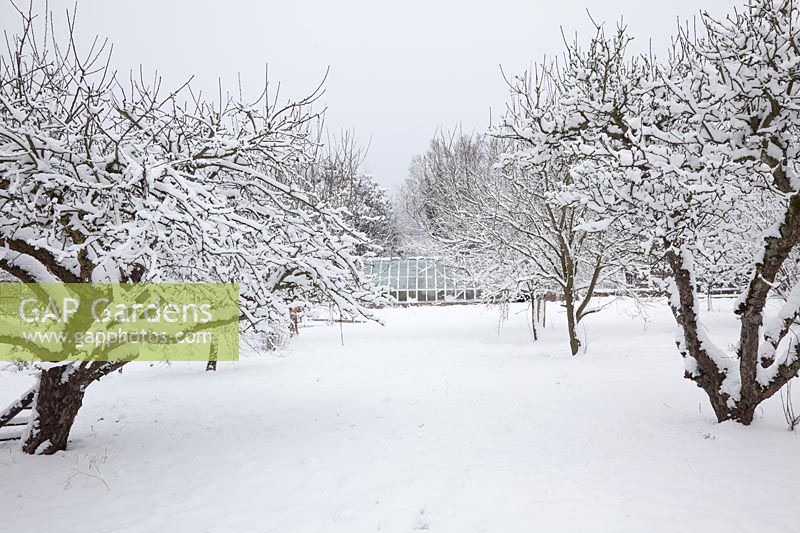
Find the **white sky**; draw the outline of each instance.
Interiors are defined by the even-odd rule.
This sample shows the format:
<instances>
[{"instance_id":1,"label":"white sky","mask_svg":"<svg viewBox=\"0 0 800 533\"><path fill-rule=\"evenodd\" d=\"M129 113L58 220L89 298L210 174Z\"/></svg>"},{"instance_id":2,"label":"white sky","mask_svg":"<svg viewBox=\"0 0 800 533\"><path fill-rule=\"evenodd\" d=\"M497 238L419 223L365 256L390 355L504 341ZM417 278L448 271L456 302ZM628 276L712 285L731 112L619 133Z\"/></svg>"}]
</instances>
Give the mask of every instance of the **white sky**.
<instances>
[{"instance_id":1,"label":"white sky","mask_svg":"<svg viewBox=\"0 0 800 533\"><path fill-rule=\"evenodd\" d=\"M332 132L353 128L363 145L369 142L368 168L392 192L404 181L412 155L423 152L438 128L451 129L461 123L466 131L486 129L492 108L495 117L503 110L506 92L499 65L508 73L518 73L543 56L561 53L561 30L588 38L591 32L587 7L595 20L615 24L622 15L635 38L635 48L645 50L651 38L656 51L664 50L676 25L677 17L693 17L700 7L723 16L739 3L734 0L673 0L650 2L627 0L501 0L480 2L471 0L411 0L388 2L369 0L244 1L160 0L80 0L78 7L78 34L87 41L97 33L113 41L116 67L125 71L142 65L147 73L157 69L168 82L177 83L195 74L198 87L215 89L218 77L233 90L239 72L246 87L256 91L263 82L265 63L269 63L271 81L281 81L283 97L299 97L314 89L330 65L323 103L327 104L326 124ZM19 22L6 0L0 0L0 30L15 31ZM58 23L75 1L49 0Z\"/></svg>"}]
</instances>

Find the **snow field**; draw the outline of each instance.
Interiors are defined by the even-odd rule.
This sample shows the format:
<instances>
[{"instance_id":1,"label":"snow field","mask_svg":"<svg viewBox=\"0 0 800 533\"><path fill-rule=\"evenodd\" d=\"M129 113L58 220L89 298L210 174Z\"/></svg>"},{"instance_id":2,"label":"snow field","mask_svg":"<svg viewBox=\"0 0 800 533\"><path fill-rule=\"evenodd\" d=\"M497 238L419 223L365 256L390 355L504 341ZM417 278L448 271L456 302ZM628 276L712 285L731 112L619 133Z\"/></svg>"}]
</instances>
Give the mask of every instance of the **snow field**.
<instances>
[{"instance_id":1,"label":"snow field","mask_svg":"<svg viewBox=\"0 0 800 533\"><path fill-rule=\"evenodd\" d=\"M13 443L0 443L0 513L5 531L128 532L413 532L650 531L796 531L800 520L800 436L787 431L778 398L767 400L751 428L716 423L703 393L682 376L682 363L674 347L674 323L664 303L650 304L646 325L629 302L620 302L587 320L588 353L569 357L562 315L551 305L543 341L532 343L524 304L512 305L507 321L498 324L498 309L481 306L425 307L381 310L385 324L321 325L304 329L286 352L279 355L248 354L240 363L221 363L217 374L206 374L202 364L132 365L90 387L74 429L69 450L48 458L22 455ZM33 381L23 373L0 372L0 402L9 402ZM706 321L726 342L733 331L726 312L711 312Z\"/></svg>"}]
</instances>

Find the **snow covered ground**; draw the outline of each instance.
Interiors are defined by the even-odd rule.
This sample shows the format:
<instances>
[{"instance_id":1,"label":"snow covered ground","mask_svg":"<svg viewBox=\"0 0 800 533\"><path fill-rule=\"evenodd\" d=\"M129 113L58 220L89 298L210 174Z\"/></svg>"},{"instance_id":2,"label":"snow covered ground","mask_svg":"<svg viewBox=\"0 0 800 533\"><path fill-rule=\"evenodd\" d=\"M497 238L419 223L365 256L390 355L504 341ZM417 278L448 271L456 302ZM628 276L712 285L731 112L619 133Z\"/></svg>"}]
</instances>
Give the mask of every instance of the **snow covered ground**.
<instances>
[{"instance_id":1,"label":"snow covered ground","mask_svg":"<svg viewBox=\"0 0 800 533\"><path fill-rule=\"evenodd\" d=\"M508 320L498 327L498 309L474 306L382 310L386 325L366 324L308 327L282 356L253 354L239 363L221 364L217 374L206 374L202 365L134 366L91 387L75 427L69 451L50 457L29 457L18 452L15 444L0 443L0 530L18 532L414 532L488 532L625 531L792 532L800 530L800 435L787 431L777 397L766 403L751 428L716 423L703 393L682 376L682 363L672 344L674 325L664 304L650 306L648 323L634 316L630 303L619 303L594 316L588 323L588 353L568 357L559 315L551 305L545 340L532 344L524 305L512 306ZM0 404L4 405L28 387L32 378L22 373L0 372ZM734 333L724 314L716 311L707 320L714 332Z\"/></svg>"}]
</instances>

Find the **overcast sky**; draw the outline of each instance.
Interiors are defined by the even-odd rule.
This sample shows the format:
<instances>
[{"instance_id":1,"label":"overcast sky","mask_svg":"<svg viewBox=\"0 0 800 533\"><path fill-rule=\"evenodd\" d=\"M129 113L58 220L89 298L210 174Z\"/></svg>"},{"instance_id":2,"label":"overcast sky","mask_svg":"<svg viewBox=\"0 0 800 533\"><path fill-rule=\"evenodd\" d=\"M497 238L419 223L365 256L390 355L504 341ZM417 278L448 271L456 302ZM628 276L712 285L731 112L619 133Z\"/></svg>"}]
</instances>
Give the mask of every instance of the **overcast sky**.
<instances>
[{"instance_id":1,"label":"overcast sky","mask_svg":"<svg viewBox=\"0 0 800 533\"><path fill-rule=\"evenodd\" d=\"M314 89L330 66L323 103L327 106L326 122L329 130L353 129L363 144L370 143L368 167L381 183L393 192L404 181L412 155L423 152L438 128L450 129L461 123L465 130L485 131L492 111L495 117L503 110L506 92L499 65L508 73L519 73L541 57L560 53L562 46L560 30L586 38L592 32L587 7L595 20L615 24L623 15L638 49L645 50L651 38L655 50L664 50L679 17L693 17L700 7L721 15L730 11L737 2L720 0L673 0L650 2L627 0L499 0L478 2L467 0L411 0L388 2L373 0L256 1L144 0L125 1L81 0L78 4L78 32L80 37L107 36L113 41L115 67L126 71L141 64L147 72L157 68L168 82L176 83L196 74L197 85L212 88L221 77L225 86L233 87L239 72L246 86L255 89L262 83L265 64L269 63L271 81L281 80L283 97L302 96ZM18 21L6 0L0 0L0 26L7 31L17 30ZM75 1L49 0L58 22Z\"/></svg>"}]
</instances>

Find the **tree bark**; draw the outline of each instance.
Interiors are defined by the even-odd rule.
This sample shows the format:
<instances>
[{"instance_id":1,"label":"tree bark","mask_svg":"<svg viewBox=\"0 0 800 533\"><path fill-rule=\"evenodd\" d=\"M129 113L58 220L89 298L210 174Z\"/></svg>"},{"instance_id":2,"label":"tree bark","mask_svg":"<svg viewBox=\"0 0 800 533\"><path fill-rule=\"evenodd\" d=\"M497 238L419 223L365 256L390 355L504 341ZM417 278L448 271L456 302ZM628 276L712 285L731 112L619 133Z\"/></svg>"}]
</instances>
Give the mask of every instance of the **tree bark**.
<instances>
[{"instance_id":1,"label":"tree bark","mask_svg":"<svg viewBox=\"0 0 800 533\"><path fill-rule=\"evenodd\" d=\"M708 396L718 420L723 421L733 418L731 410L727 402L729 397L720 391L725 376L717 366L713 359L706 351L700 337L700 326L695 304L695 286L691 271L684 264L685 257L678 251L671 247L671 243L667 243L667 251L665 256L672 272L672 276L677 292L670 301L670 306L682 333L683 343L678 346L684 359L692 358L696 363L696 368L694 372L686 371L685 377L695 382Z\"/></svg>"},{"instance_id":2,"label":"tree bark","mask_svg":"<svg viewBox=\"0 0 800 533\"><path fill-rule=\"evenodd\" d=\"M684 358L692 357L697 364L693 372L687 371L685 375L706 392L719 422L733 420L749 426L759 404L774 394L800 371L800 358L794 359L792 363L780 366L774 378L766 386L758 382L756 366L759 362L759 340L762 335L763 313L768 290L763 287L773 283L778 262L775 256L791 250L779 243L782 247L777 253L768 246L764 262L756 266L761 276L755 276L744 300L736 311L740 318L740 343L738 350L741 386L736 402L721 390L726 375L706 350L701 337L702 328L695 310L695 286L690 269L684 266L684 253L669 246L665 256L670 266L677 291L670 303L682 335L682 342L678 345ZM787 328L779 337L783 338L788 332ZM764 264L773 266L768 269L763 268ZM776 346L780 339L775 339Z\"/></svg>"},{"instance_id":3,"label":"tree bark","mask_svg":"<svg viewBox=\"0 0 800 533\"><path fill-rule=\"evenodd\" d=\"M130 361L88 361L77 364L59 365L40 371L38 382L35 388L31 420L26 430L22 447L23 452L30 454L50 455L66 449L70 432L78 412L82 404L86 388L92 383L121 368Z\"/></svg>"},{"instance_id":4,"label":"tree bark","mask_svg":"<svg viewBox=\"0 0 800 533\"><path fill-rule=\"evenodd\" d=\"M70 375L70 366L56 366L41 372L33 403L32 420L27 432L27 436L22 448L25 453L34 454L50 455L66 449L70 432L76 416L82 404L85 390L83 373L77 369Z\"/></svg>"},{"instance_id":5,"label":"tree bark","mask_svg":"<svg viewBox=\"0 0 800 533\"><path fill-rule=\"evenodd\" d=\"M576 323L574 295L570 280L568 280L568 286L564 293L568 330L570 349L573 356L577 355L581 345L576 332Z\"/></svg>"}]
</instances>

